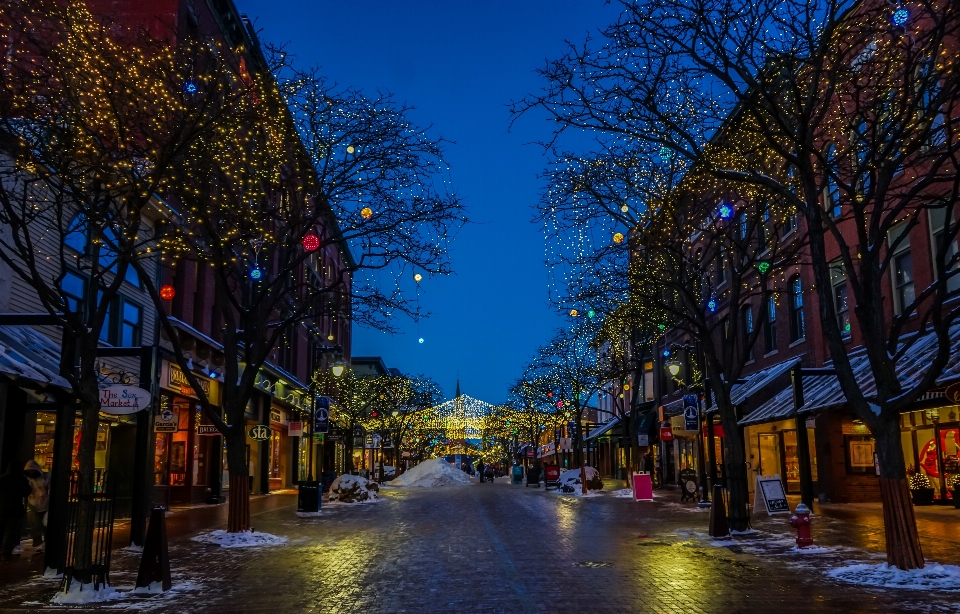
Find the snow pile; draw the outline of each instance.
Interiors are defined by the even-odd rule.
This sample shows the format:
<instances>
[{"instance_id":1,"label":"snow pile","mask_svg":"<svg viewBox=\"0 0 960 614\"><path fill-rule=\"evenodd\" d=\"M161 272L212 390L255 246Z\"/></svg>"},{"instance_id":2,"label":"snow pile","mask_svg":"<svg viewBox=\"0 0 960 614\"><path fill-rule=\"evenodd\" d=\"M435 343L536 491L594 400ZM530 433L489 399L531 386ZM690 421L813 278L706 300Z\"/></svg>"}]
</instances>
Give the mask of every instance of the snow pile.
<instances>
[{"instance_id":1,"label":"snow pile","mask_svg":"<svg viewBox=\"0 0 960 614\"><path fill-rule=\"evenodd\" d=\"M629 488L619 489L621 490L611 491L615 498L634 498L633 490Z\"/></svg>"},{"instance_id":2,"label":"snow pile","mask_svg":"<svg viewBox=\"0 0 960 614\"><path fill-rule=\"evenodd\" d=\"M328 497L328 501L337 501L345 503L357 503L378 500L378 496L379 486L374 482L368 480L360 476L346 474L338 477L331 484Z\"/></svg>"},{"instance_id":3,"label":"snow pile","mask_svg":"<svg viewBox=\"0 0 960 614\"><path fill-rule=\"evenodd\" d=\"M216 530L211 532L200 534L190 539L197 542L218 545L224 548L231 548L254 547L282 545L289 540L285 537L250 530L234 533L230 533L224 530Z\"/></svg>"},{"instance_id":4,"label":"snow pile","mask_svg":"<svg viewBox=\"0 0 960 614\"><path fill-rule=\"evenodd\" d=\"M559 491L566 493L572 493L579 494L582 492L581 485L581 473L579 468L565 471L560 475L559 482ZM584 468L586 478L588 491L602 490L603 484L600 478L598 470L592 467L588 466Z\"/></svg>"},{"instance_id":5,"label":"snow pile","mask_svg":"<svg viewBox=\"0 0 960 614\"><path fill-rule=\"evenodd\" d=\"M949 592L960 592L960 566L932 564L920 569L905 571L882 563L877 565L865 564L855 564L831 570L825 573L829 577L849 583L870 586L919 590L937 590Z\"/></svg>"},{"instance_id":6,"label":"snow pile","mask_svg":"<svg viewBox=\"0 0 960 614\"><path fill-rule=\"evenodd\" d=\"M51 603L56 604L82 604L102 602L120 599L122 595L108 585L102 585L99 590L95 590L93 584L83 584L77 581L73 581L66 592L60 591L52 598Z\"/></svg>"},{"instance_id":7,"label":"snow pile","mask_svg":"<svg viewBox=\"0 0 960 614\"><path fill-rule=\"evenodd\" d=\"M832 552L835 550L832 548L823 547L817 546L810 546L803 548L799 548L798 546L794 545L790 551L791 553L798 554L818 554Z\"/></svg>"},{"instance_id":8,"label":"snow pile","mask_svg":"<svg viewBox=\"0 0 960 614\"><path fill-rule=\"evenodd\" d=\"M389 483L391 486L412 487L423 487L456 486L470 484L470 480L468 475L442 458L436 458L427 460L410 469Z\"/></svg>"}]
</instances>

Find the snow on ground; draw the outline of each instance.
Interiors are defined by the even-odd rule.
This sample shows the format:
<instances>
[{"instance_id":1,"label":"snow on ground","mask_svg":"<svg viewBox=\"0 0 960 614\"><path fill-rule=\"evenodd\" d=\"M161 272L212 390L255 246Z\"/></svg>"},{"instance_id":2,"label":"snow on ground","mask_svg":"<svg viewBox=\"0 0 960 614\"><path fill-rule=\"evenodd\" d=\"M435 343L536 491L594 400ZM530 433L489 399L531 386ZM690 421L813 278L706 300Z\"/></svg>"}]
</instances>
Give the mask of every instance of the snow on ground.
<instances>
[{"instance_id":1,"label":"snow on ground","mask_svg":"<svg viewBox=\"0 0 960 614\"><path fill-rule=\"evenodd\" d=\"M336 478L331 484L328 496L328 500L332 502L353 503L362 503L376 501L378 497L379 486L375 483L363 477L348 474L344 474Z\"/></svg>"},{"instance_id":2,"label":"snow on ground","mask_svg":"<svg viewBox=\"0 0 960 614\"><path fill-rule=\"evenodd\" d=\"M95 590L93 584L84 584L75 581L71 583L68 591L64 592L60 591L51 599L51 603L60 605L73 604L83 604L103 602L119 599L123 596L114 589L114 588L108 585L101 586L99 590Z\"/></svg>"},{"instance_id":3,"label":"snow on ground","mask_svg":"<svg viewBox=\"0 0 960 614\"><path fill-rule=\"evenodd\" d=\"M422 487L455 486L470 484L470 479L468 475L442 458L436 458L427 460L410 469L390 482L389 486L402 487Z\"/></svg>"},{"instance_id":4,"label":"snow on ground","mask_svg":"<svg viewBox=\"0 0 960 614\"><path fill-rule=\"evenodd\" d=\"M621 490L612 491L613 496L617 498L634 498L633 490L629 488L619 489Z\"/></svg>"},{"instance_id":5,"label":"snow on ground","mask_svg":"<svg viewBox=\"0 0 960 614\"><path fill-rule=\"evenodd\" d=\"M925 568L906 571L883 563L875 565L865 564L852 564L825 572L827 576L847 583L887 588L921 590L937 590L949 592L960 592L960 567L951 565L928 564Z\"/></svg>"},{"instance_id":6,"label":"snow on ground","mask_svg":"<svg viewBox=\"0 0 960 614\"><path fill-rule=\"evenodd\" d=\"M582 491L581 484L581 472L580 467L562 472L559 477L559 492L581 496ZM600 479L598 470L589 466L583 468L587 480L588 496L594 491L602 489L602 482Z\"/></svg>"},{"instance_id":7,"label":"snow on ground","mask_svg":"<svg viewBox=\"0 0 960 614\"><path fill-rule=\"evenodd\" d=\"M217 530L200 534L190 539L197 542L218 545L224 548L233 548L275 546L284 544L288 541L287 537L278 536L267 533L257 532L252 530L234 533L230 533L224 530Z\"/></svg>"}]
</instances>

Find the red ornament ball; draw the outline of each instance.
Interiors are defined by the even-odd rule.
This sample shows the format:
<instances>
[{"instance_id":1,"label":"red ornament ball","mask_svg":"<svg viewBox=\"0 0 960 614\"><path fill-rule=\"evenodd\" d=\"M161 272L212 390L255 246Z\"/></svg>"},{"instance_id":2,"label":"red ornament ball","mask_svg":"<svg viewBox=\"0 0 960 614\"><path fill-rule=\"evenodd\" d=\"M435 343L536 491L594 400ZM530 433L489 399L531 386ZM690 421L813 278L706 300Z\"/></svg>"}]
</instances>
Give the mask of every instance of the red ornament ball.
<instances>
[{"instance_id":1,"label":"red ornament ball","mask_svg":"<svg viewBox=\"0 0 960 614\"><path fill-rule=\"evenodd\" d=\"M320 246L320 241L319 237L315 234L310 233L303 237L302 241L302 245L305 250L309 252L316 251Z\"/></svg>"},{"instance_id":2,"label":"red ornament ball","mask_svg":"<svg viewBox=\"0 0 960 614\"><path fill-rule=\"evenodd\" d=\"M171 300L175 295L175 288L171 285L167 284L160 287L159 294L160 298L164 300Z\"/></svg>"}]
</instances>

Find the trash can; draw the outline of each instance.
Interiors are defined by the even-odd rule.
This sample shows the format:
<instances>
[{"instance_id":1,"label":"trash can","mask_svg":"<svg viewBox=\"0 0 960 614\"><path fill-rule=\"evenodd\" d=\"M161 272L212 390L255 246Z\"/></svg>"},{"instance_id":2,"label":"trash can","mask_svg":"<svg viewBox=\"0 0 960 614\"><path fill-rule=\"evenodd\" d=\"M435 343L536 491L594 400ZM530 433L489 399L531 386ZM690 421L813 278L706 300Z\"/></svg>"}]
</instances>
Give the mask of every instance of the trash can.
<instances>
[{"instance_id":1,"label":"trash can","mask_svg":"<svg viewBox=\"0 0 960 614\"><path fill-rule=\"evenodd\" d=\"M298 491L298 512L315 512L319 511L320 505L320 482L316 481L300 481Z\"/></svg>"},{"instance_id":2,"label":"trash can","mask_svg":"<svg viewBox=\"0 0 960 614\"><path fill-rule=\"evenodd\" d=\"M541 468L540 464L535 464L529 468L527 472L527 477L525 487L532 485L539 488L541 473Z\"/></svg>"},{"instance_id":3,"label":"trash can","mask_svg":"<svg viewBox=\"0 0 960 614\"><path fill-rule=\"evenodd\" d=\"M523 469L521 465L516 465L512 467L512 484L519 484L523 482Z\"/></svg>"}]
</instances>

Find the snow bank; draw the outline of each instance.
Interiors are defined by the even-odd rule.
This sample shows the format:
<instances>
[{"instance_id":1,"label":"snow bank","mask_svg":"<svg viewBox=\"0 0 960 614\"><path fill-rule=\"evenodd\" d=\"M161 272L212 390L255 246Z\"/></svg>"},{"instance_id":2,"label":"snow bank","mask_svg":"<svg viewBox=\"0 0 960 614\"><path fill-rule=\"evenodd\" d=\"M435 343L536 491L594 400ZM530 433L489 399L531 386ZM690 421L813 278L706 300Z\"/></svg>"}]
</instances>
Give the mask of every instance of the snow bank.
<instances>
[{"instance_id":1,"label":"snow bank","mask_svg":"<svg viewBox=\"0 0 960 614\"><path fill-rule=\"evenodd\" d=\"M559 489L561 492L579 494L582 492L581 485L581 477L580 468L564 471L559 478ZM603 484L600 478L598 470L587 465L584 469L587 482L588 491L593 491L603 489Z\"/></svg>"},{"instance_id":2,"label":"snow bank","mask_svg":"<svg viewBox=\"0 0 960 614\"><path fill-rule=\"evenodd\" d=\"M101 586L100 590L95 590L93 584L85 584L75 581L70 584L69 590L65 592L60 591L51 599L51 603L56 604L84 604L102 602L120 599L122 595L108 585Z\"/></svg>"},{"instance_id":3,"label":"snow bank","mask_svg":"<svg viewBox=\"0 0 960 614\"><path fill-rule=\"evenodd\" d=\"M289 540L285 537L250 530L234 533L230 533L224 530L217 530L207 533L203 533L193 537L192 541L217 545L227 548L257 547L283 545Z\"/></svg>"},{"instance_id":4,"label":"snow bank","mask_svg":"<svg viewBox=\"0 0 960 614\"><path fill-rule=\"evenodd\" d=\"M847 583L888 588L894 588L918 590L937 590L949 592L960 592L960 566L931 564L923 568L906 571L882 563L877 565L865 564L855 564L827 571L827 576Z\"/></svg>"},{"instance_id":5,"label":"snow bank","mask_svg":"<svg viewBox=\"0 0 960 614\"><path fill-rule=\"evenodd\" d=\"M378 494L379 486L375 483L363 477L346 474L338 477L331 484L328 497L328 501L337 501L345 503L359 503L375 501L379 498Z\"/></svg>"},{"instance_id":6,"label":"snow bank","mask_svg":"<svg viewBox=\"0 0 960 614\"><path fill-rule=\"evenodd\" d=\"M424 487L455 486L471 484L468 475L442 458L436 458L427 460L410 469L390 482L390 486L411 487Z\"/></svg>"},{"instance_id":7,"label":"snow bank","mask_svg":"<svg viewBox=\"0 0 960 614\"><path fill-rule=\"evenodd\" d=\"M619 489L621 490L611 491L615 498L634 498L633 490L629 488Z\"/></svg>"}]
</instances>

